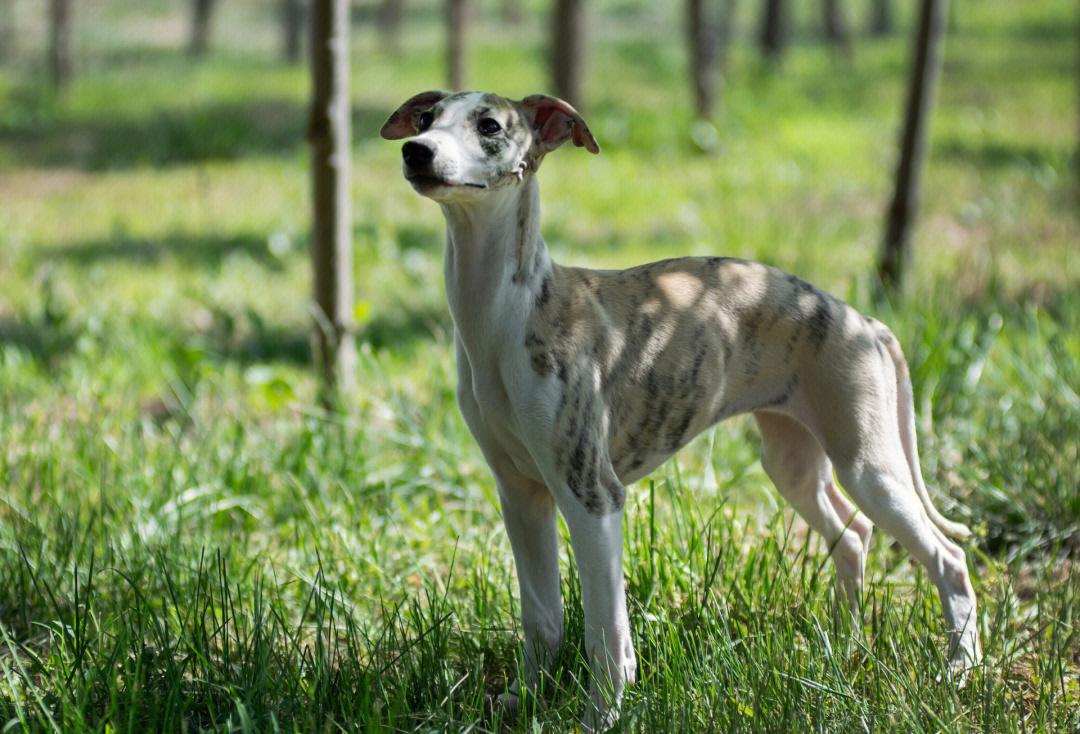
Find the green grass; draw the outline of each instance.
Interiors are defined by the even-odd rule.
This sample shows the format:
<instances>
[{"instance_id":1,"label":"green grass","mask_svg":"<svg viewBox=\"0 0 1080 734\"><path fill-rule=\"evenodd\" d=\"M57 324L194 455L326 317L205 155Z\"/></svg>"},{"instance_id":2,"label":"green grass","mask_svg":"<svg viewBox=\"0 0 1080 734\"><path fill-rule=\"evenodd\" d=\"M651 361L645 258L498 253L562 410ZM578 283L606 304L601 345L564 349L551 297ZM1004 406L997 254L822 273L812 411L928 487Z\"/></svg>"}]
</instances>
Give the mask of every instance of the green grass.
<instances>
[{"instance_id":1,"label":"green grass","mask_svg":"<svg viewBox=\"0 0 1080 734\"><path fill-rule=\"evenodd\" d=\"M513 723L488 715L484 700L515 676L518 654L516 583L491 477L455 406L450 324L441 284L441 215L400 181L398 146L377 139L378 125L407 95L443 82L438 2L418 4L395 52L361 18L354 32L354 250L362 349L358 383L335 411L318 409L309 338L308 173L303 134L308 74L277 61L273 3L222 2L214 52L199 62L185 56L186 2L99 3L79 13L80 78L61 96L42 80L37 4L16 0L21 57L0 63L0 723L10 731L545 731L571 730L586 701L580 601L571 557L564 549L568 644L541 706ZM959 692L943 680L945 636L935 591L903 552L879 532L871 551L861 627L838 622L827 550L782 503L762 472L752 423L738 418L710 432L629 493L624 565L640 674L624 705L624 730L650 732L1075 731L1080 725L1080 223L1072 157L1076 142L1075 7L1055 1L955 1L909 287L902 303L874 305L872 269L892 177L908 37L857 38L851 62L822 48L815 32L819 3L796 3L800 30L781 70L762 65L749 41L757 22L745 2L715 129L694 127L685 83L677 3L597 2L586 115L604 153L559 150L541 171L545 237L558 261L613 268L680 254L729 254L766 261L806 277L887 322L900 337L912 367L924 473L942 512L977 529L967 548L978 594L986 663ZM482 3L471 66L474 86L517 96L547 89L540 2L524 28L504 36L492 8Z\"/></svg>"}]
</instances>

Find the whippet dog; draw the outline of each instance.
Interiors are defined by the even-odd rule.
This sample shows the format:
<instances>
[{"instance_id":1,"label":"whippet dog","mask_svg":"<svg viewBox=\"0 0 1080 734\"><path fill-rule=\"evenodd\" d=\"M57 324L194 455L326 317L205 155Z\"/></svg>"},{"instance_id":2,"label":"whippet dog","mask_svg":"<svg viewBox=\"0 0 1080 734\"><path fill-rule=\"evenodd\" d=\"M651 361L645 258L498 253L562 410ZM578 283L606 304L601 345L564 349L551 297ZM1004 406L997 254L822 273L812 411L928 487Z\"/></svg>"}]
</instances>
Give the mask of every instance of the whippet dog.
<instances>
[{"instance_id":1,"label":"whippet dog","mask_svg":"<svg viewBox=\"0 0 1080 734\"><path fill-rule=\"evenodd\" d=\"M856 605L873 523L887 530L920 562L939 591L950 633L950 657L961 670L980 660L975 597L963 550L948 539L968 536L968 528L943 518L932 505L918 465L910 373L896 338L886 327L792 275L764 265L726 257L686 257L620 270L591 270L554 264L541 235L537 170L545 155L569 140L595 154L600 150L583 118L566 102L540 94L513 101L492 94L428 92L413 96L391 115L380 132L385 139L411 138L402 147L404 177L418 193L439 203L446 220L445 283L455 334L459 408L496 478L504 521L515 559L520 589L525 675L501 700L513 709L518 695L535 684L563 640L555 510L565 517L579 571L591 676L588 728L601 731L616 720L624 687L635 682L636 662L625 603L620 524L628 485L645 476L703 430L732 415L752 412L761 431L763 469L801 516L830 546L839 585L851 605Z\"/></svg>"}]
</instances>

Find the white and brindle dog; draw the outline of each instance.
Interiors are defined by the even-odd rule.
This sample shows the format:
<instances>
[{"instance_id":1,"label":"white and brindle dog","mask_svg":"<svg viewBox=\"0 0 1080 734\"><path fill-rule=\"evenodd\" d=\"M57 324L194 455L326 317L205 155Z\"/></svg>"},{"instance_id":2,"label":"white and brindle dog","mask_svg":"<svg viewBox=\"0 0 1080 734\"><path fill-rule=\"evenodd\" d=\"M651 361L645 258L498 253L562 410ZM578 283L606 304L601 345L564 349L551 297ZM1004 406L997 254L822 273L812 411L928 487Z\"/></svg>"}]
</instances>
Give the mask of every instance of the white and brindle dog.
<instances>
[{"instance_id":1,"label":"white and brindle dog","mask_svg":"<svg viewBox=\"0 0 1080 734\"><path fill-rule=\"evenodd\" d=\"M777 489L830 545L840 587L855 606L873 523L887 530L922 564L938 590L951 634L950 655L960 669L980 660L975 598L963 551L946 537L965 538L968 528L944 519L932 505L918 466L910 374L897 340L885 326L791 275L760 264L718 256L672 259L614 272L555 265L541 237L537 169L544 156L568 140L596 154L599 148L582 117L562 100L538 94L515 102L492 94L430 92L412 97L389 118L380 132L385 139L412 138L402 146L404 176L416 191L440 204L446 221L445 282L455 332L459 406L497 481L502 509L519 576L526 676L502 700L513 708L522 689L534 685L563 640L555 509L563 513L579 569L592 678L588 727L600 730L615 721L624 687L635 682L636 661L625 604L621 556L621 520L626 486L652 471L700 432L727 417L751 411L761 429L763 467ZM851 500L835 486L833 471Z\"/></svg>"}]
</instances>

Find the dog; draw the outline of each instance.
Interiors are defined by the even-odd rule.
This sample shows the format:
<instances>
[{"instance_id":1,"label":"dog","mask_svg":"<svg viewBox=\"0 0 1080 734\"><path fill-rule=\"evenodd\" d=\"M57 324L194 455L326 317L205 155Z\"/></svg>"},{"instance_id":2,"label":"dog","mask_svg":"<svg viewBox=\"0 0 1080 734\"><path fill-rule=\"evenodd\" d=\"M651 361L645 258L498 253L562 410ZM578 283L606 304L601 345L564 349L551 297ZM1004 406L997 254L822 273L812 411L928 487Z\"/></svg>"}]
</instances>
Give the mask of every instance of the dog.
<instances>
[{"instance_id":1,"label":"dog","mask_svg":"<svg viewBox=\"0 0 1080 734\"><path fill-rule=\"evenodd\" d=\"M573 106L553 97L537 94L515 102L492 94L429 91L410 98L388 118L380 133L387 140L403 139L403 174L416 192L438 203L446 220L445 283L454 326L460 409L497 481L501 508L518 572L524 645L523 678L499 699L511 710L546 670L563 639L555 511L563 513L579 572L591 677L586 729L601 732L616 721L624 689L635 681L636 660L625 603L620 522L628 485L648 474L704 429L735 414L753 413L761 432L763 468L783 496L830 547L839 585L854 613L873 524L893 535L923 566L939 592L950 634L949 655L961 671L981 660L974 595L963 550L949 539L967 537L967 527L944 519L932 505L919 468L910 375L897 339L884 325L792 275L761 264L726 257L686 257L606 272L554 264L541 237L537 170L546 155L568 141L595 154L600 150L588 126Z\"/></svg>"}]
</instances>

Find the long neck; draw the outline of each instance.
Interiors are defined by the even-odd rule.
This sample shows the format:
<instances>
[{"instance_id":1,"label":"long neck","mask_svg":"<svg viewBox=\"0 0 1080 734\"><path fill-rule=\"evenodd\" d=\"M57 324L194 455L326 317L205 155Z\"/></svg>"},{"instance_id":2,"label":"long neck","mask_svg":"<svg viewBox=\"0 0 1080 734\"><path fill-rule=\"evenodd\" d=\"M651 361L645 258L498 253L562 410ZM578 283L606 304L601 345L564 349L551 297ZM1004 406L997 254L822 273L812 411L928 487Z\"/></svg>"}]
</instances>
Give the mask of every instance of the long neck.
<instances>
[{"instance_id":1,"label":"long neck","mask_svg":"<svg viewBox=\"0 0 1080 734\"><path fill-rule=\"evenodd\" d=\"M499 313L501 318L533 300L545 273L551 270L551 262L539 231L539 190L534 175L528 174L520 184L506 186L489 192L475 201L441 204L447 224L447 240L444 265L447 293L456 326L464 338L469 339L469 331L482 323L486 314Z\"/></svg>"}]
</instances>

